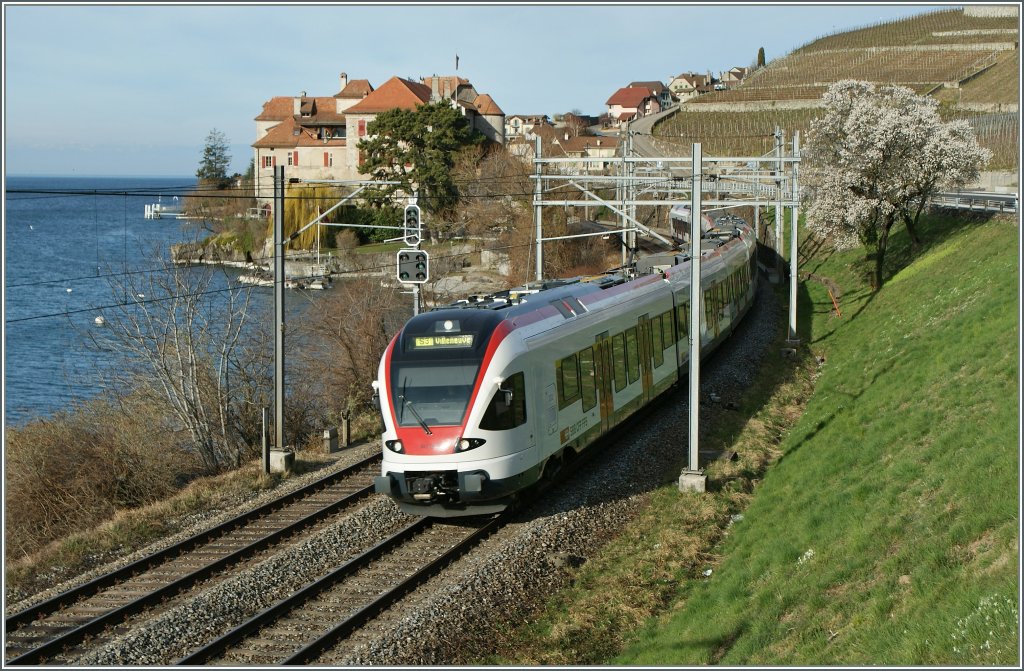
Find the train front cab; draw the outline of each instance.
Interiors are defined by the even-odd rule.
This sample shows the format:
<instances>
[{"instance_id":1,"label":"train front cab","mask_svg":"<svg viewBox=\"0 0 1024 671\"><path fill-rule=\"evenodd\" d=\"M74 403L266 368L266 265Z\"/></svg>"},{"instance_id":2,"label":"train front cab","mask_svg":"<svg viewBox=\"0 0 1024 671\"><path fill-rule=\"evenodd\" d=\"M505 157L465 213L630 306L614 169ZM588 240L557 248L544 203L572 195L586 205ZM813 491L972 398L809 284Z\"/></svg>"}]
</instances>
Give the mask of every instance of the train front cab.
<instances>
[{"instance_id":1,"label":"train front cab","mask_svg":"<svg viewBox=\"0 0 1024 671\"><path fill-rule=\"evenodd\" d=\"M404 511L418 515L447 516L490 513L506 508L513 494L537 478L534 432L528 420L531 403L528 371L522 359L515 360L516 338L507 338L508 326L497 312L467 309L428 312L411 320L389 348L381 365L378 388L383 382L382 411L385 420L383 473L375 479L375 490L393 496Z\"/></svg>"}]
</instances>

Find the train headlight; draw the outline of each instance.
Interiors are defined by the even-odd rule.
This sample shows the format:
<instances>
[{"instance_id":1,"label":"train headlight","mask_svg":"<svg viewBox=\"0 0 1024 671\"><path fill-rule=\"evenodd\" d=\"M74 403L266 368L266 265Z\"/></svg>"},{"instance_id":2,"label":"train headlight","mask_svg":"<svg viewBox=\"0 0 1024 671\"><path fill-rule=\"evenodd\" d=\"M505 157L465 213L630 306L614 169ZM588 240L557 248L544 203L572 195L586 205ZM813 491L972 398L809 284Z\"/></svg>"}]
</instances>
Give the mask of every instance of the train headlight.
<instances>
[{"instance_id":1,"label":"train headlight","mask_svg":"<svg viewBox=\"0 0 1024 671\"><path fill-rule=\"evenodd\" d=\"M482 445L486 442L484 439L474 438L462 438L457 442L456 449L457 452L464 452L473 449Z\"/></svg>"},{"instance_id":2,"label":"train headlight","mask_svg":"<svg viewBox=\"0 0 1024 671\"><path fill-rule=\"evenodd\" d=\"M404 448L400 440L389 440L385 442L385 446L390 450L397 453L402 453Z\"/></svg>"}]
</instances>

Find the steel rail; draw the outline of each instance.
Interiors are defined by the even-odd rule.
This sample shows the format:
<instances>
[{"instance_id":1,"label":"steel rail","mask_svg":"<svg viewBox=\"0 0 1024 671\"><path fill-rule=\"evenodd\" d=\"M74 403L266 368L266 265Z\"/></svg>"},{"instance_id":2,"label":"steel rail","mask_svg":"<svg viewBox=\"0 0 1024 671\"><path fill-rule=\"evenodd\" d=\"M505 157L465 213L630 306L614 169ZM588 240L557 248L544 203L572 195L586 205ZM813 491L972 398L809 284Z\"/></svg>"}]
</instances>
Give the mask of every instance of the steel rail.
<instances>
[{"instance_id":1,"label":"steel rail","mask_svg":"<svg viewBox=\"0 0 1024 671\"><path fill-rule=\"evenodd\" d=\"M175 665L201 665L274 620L284 613L316 596L339 581L348 577L364 566L383 555L406 540L428 528L433 524L433 519L424 517L415 519L390 537L386 538L321 578L315 580L288 597L263 610L208 644L176 662Z\"/></svg>"},{"instance_id":2,"label":"steel rail","mask_svg":"<svg viewBox=\"0 0 1024 671\"><path fill-rule=\"evenodd\" d=\"M459 544L431 562L342 621L329 631L314 641L306 645L293 655L279 664L283 665L296 665L308 663L338 641L343 639L388 608L419 584L436 575L462 555L505 523L511 517L511 513L507 512L497 515L463 540Z\"/></svg>"},{"instance_id":3,"label":"steel rail","mask_svg":"<svg viewBox=\"0 0 1024 671\"><path fill-rule=\"evenodd\" d=\"M8 665L36 664L95 633L171 596L251 554L262 550L303 527L314 523L361 498L374 492L371 484L323 507L284 527L262 537L156 590L80 625L35 648L27 651L7 661ZM102 588L116 584L119 580L155 566L174 552L190 550L244 523L263 516L350 475L373 462L378 457L375 455L345 469L233 519L212 529L134 563L41 604L51 609L34 617L43 617L63 608L68 595L74 593L74 600L97 593ZM81 588L91 587L87 592ZM117 579L108 579L115 574ZM6 643L11 644L9 636Z\"/></svg>"},{"instance_id":4,"label":"steel rail","mask_svg":"<svg viewBox=\"0 0 1024 671\"><path fill-rule=\"evenodd\" d=\"M356 472L381 457L378 453L336 473L327 476L296 491L233 518L206 531L183 540L164 549L153 553L121 568L107 573L77 587L66 591L34 606L29 607L5 619L5 630L10 631L18 626L60 610L70 603L91 595L126 578L154 567L181 552L190 550L242 525L272 512L274 508L291 503Z\"/></svg>"}]
</instances>

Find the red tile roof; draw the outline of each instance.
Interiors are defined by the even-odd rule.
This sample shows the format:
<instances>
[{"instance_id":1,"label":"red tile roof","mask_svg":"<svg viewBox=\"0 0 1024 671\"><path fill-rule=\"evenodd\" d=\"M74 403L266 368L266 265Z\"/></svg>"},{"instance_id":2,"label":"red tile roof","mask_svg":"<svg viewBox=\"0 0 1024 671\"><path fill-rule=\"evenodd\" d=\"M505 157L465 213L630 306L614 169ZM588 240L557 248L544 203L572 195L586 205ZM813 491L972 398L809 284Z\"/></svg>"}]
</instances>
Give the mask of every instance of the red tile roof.
<instances>
[{"instance_id":1,"label":"red tile roof","mask_svg":"<svg viewBox=\"0 0 1024 671\"><path fill-rule=\"evenodd\" d=\"M556 140L566 152L585 154L588 149L605 149L617 147L619 143L619 138L611 136L582 136L571 137L567 140L563 139Z\"/></svg>"},{"instance_id":2,"label":"red tile roof","mask_svg":"<svg viewBox=\"0 0 1024 671\"><path fill-rule=\"evenodd\" d=\"M346 110L346 114L374 114L397 108L413 110L418 106L429 102L431 97L431 89L426 85L406 80L395 76L390 79L359 102Z\"/></svg>"},{"instance_id":3,"label":"red tile roof","mask_svg":"<svg viewBox=\"0 0 1024 671\"><path fill-rule=\"evenodd\" d=\"M336 103L334 97L312 97L308 96L301 99L300 110L303 114L307 112L311 115L303 119L307 124L319 122L324 123L336 123L344 121L344 115L336 113ZM288 96L277 96L264 103L263 110L260 115L255 118L256 121L281 121L285 119L294 117L294 97Z\"/></svg>"},{"instance_id":4,"label":"red tile roof","mask_svg":"<svg viewBox=\"0 0 1024 671\"><path fill-rule=\"evenodd\" d=\"M438 93L443 97L453 97L458 87L463 86L470 86L470 82L463 78L453 75L448 76L435 76L422 78L422 83L432 91L436 80Z\"/></svg>"},{"instance_id":5,"label":"red tile roof","mask_svg":"<svg viewBox=\"0 0 1024 671\"><path fill-rule=\"evenodd\" d=\"M634 108L639 107L646 98L652 97L651 91L646 88L636 88L624 87L615 92L606 102L607 105L618 105L625 108Z\"/></svg>"},{"instance_id":6,"label":"red tile roof","mask_svg":"<svg viewBox=\"0 0 1024 671\"><path fill-rule=\"evenodd\" d=\"M374 90L368 79L359 79L353 80L346 85L344 89L334 96L336 98L363 98L368 95Z\"/></svg>"},{"instance_id":7,"label":"red tile roof","mask_svg":"<svg viewBox=\"0 0 1024 671\"><path fill-rule=\"evenodd\" d=\"M489 115L504 116L504 112L501 109L488 94L482 94L473 102L481 115Z\"/></svg>"},{"instance_id":8,"label":"red tile roof","mask_svg":"<svg viewBox=\"0 0 1024 671\"><path fill-rule=\"evenodd\" d=\"M661 81L641 81L639 82L631 82L629 85L630 88L641 88L645 87L651 90L656 95L658 95L667 88Z\"/></svg>"},{"instance_id":9,"label":"red tile roof","mask_svg":"<svg viewBox=\"0 0 1024 671\"><path fill-rule=\"evenodd\" d=\"M280 121L293 115L293 97L281 96L277 96L264 103L262 113L255 118L256 121Z\"/></svg>"},{"instance_id":10,"label":"red tile roof","mask_svg":"<svg viewBox=\"0 0 1024 671\"><path fill-rule=\"evenodd\" d=\"M325 142L317 136L315 129L302 126L292 117L290 116L279 124L271 128L265 136L251 145L255 148L267 148L271 149L284 148L307 147L315 146L320 147L344 147L348 144L344 138L332 139Z\"/></svg>"}]
</instances>

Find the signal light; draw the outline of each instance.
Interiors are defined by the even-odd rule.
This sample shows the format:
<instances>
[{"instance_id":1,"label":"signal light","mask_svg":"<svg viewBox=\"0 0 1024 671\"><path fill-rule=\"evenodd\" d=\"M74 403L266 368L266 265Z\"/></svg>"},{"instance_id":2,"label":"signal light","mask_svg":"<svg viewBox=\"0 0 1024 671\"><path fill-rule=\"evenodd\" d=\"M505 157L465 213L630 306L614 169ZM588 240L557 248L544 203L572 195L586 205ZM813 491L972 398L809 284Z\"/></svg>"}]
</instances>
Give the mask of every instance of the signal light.
<instances>
[{"instance_id":1,"label":"signal light","mask_svg":"<svg viewBox=\"0 0 1024 671\"><path fill-rule=\"evenodd\" d=\"M417 283L421 284L429 281L429 256L427 252L416 249L402 249L397 254L397 278L400 282L407 283Z\"/></svg>"},{"instance_id":2,"label":"signal light","mask_svg":"<svg viewBox=\"0 0 1024 671\"><path fill-rule=\"evenodd\" d=\"M411 246L418 245L421 239L421 212L419 207L415 205L407 205L404 211L403 222L403 237L406 244Z\"/></svg>"}]
</instances>

